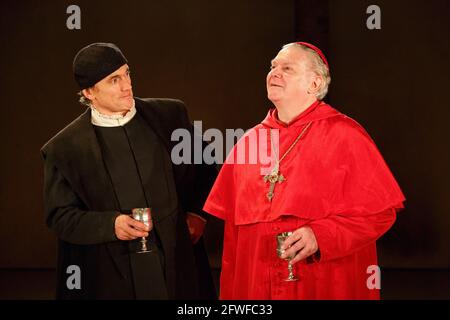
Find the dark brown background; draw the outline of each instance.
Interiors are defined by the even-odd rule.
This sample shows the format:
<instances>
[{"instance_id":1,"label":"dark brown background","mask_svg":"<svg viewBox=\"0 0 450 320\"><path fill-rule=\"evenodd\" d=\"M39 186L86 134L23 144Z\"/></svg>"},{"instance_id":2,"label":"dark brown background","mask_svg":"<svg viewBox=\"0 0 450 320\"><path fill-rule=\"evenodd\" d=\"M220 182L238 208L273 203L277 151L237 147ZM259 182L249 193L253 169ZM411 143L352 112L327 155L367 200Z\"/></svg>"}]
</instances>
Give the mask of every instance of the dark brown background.
<instances>
[{"instance_id":1,"label":"dark brown background","mask_svg":"<svg viewBox=\"0 0 450 320\"><path fill-rule=\"evenodd\" d=\"M52 268L55 264L55 236L45 227L42 200L43 172L39 149L51 137L84 110L77 102L77 88L72 78L71 65L73 57L82 46L99 41L116 43L124 52L132 69L135 96L144 97L170 97L184 100L188 106L191 120L203 120L203 128L250 128L265 117L269 103L265 96L265 77L271 60L284 43L299 40L311 41L323 49L330 62L332 79L328 102L361 123L373 137L407 197L406 209L399 214L396 224L379 242L380 265L387 268L413 268L450 269L450 157L448 121L450 105L447 98L450 70L450 2L445 0L421 1L375 1L381 7L382 30L366 29L366 9L373 1L342 0L324 1L279 0L261 1L209 1L205 0L177 1L19 1L7 0L0 3L0 44L1 100L0 137L2 153L0 159L1 184L0 197L0 268ZM215 267L220 261L221 226L214 221L207 231L208 247ZM81 7L81 30L67 30L66 25L66 9L72 3Z\"/></svg>"}]
</instances>

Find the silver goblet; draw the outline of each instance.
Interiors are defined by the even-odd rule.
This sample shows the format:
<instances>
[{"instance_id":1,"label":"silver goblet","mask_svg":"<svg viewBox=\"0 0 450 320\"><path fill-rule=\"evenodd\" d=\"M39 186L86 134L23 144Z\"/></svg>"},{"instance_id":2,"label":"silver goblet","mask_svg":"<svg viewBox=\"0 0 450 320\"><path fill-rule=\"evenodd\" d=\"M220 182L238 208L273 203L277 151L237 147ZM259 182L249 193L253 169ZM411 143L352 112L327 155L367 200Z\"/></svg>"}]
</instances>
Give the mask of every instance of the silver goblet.
<instances>
[{"instance_id":1,"label":"silver goblet","mask_svg":"<svg viewBox=\"0 0 450 320\"><path fill-rule=\"evenodd\" d=\"M151 213L151 208L135 208L133 209L132 210L132 217L136 220L141 222L150 227L150 233L153 228L153 225ZM145 253L152 252L151 248L147 248L147 241L146 237L142 237L141 240L141 249L136 253Z\"/></svg>"},{"instance_id":2,"label":"silver goblet","mask_svg":"<svg viewBox=\"0 0 450 320\"><path fill-rule=\"evenodd\" d=\"M276 236L277 246L277 254L281 259L281 256L284 252L286 250L282 250L281 247L284 242L289 236L293 234L293 232L288 231L290 232L283 232L279 234ZM288 260L288 269L289 273L287 278L283 280L286 281L298 281L299 279L294 275L293 271L293 267L290 261L292 259L295 257L295 253L294 255L287 257L286 260Z\"/></svg>"}]
</instances>

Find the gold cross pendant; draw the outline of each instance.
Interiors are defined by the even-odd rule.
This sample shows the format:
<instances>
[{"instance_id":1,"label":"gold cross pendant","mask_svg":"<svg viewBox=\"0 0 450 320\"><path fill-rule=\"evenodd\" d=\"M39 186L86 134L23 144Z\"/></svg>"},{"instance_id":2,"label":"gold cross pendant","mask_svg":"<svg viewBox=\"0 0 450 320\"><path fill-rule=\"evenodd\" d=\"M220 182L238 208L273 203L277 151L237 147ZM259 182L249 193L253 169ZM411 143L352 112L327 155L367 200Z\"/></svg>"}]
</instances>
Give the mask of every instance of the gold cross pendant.
<instances>
[{"instance_id":1,"label":"gold cross pendant","mask_svg":"<svg viewBox=\"0 0 450 320\"><path fill-rule=\"evenodd\" d=\"M275 185L276 183L280 183L286 180L284 176L280 173L279 174L278 166L276 166L272 171L271 173L265 176L264 177L264 182L269 182L270 184L269 192L266 195L269 201L271 201L274 195L274 191Z\"/></svg>"}]
</instances>

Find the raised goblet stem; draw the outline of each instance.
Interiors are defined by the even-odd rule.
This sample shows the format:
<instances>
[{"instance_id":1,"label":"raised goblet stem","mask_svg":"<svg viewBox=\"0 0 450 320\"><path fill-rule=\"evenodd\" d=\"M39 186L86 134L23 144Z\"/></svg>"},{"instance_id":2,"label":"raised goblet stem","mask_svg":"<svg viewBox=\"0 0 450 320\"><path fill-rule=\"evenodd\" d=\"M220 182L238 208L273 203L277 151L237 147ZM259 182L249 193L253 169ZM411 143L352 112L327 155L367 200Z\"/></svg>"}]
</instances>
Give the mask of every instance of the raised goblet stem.
<instances>
[{"instance_id":1,"label":"raised goblet stem","mask_svg":"<svg viewBox=\"0 0 450 320\"><path fill-rule=\"evenodd\" d=\"M146 237L142 237L141 240L141 248L142 248L141 250L145 252L147 252L148 251L147 246L147 244Z\"/></svg>"},{"instance_id":2,"label":"raised goblet stem","mask_svg":"<svg viewBox=\"0 0 450 320\"><path fill-rule=\"evenodd\" d=\"M284 281L297 281L298 279L293 273L293 267L291 262L289 260L288 265L288 269L289 273L288 278Z\"/></svg>"}]
</instances>

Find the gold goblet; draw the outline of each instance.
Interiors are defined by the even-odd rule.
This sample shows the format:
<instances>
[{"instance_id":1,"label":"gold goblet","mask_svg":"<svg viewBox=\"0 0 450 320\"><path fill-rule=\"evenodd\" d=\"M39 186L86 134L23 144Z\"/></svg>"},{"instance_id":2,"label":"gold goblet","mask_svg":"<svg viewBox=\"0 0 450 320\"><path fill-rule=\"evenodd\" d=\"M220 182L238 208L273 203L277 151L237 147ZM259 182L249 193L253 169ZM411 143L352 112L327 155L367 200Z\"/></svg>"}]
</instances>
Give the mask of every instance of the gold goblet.
<instances>
[{"instance_id":1,"label":"gold goblet","mask_svg":"<svg viewBox=\"0 0 450 320\"><path fill-rule=\"evenodd\" d=\"M281 259L281 255L285 252L281 248L281 247L284 242L289 236L293 234L293 232L288 231L290 232L283 232L279 234L276 236L277 246L277 254ZM290 261L290 260L294 258L295 255L293 255L286 258L287 261L288 259L288 269L289 273L287 278L283 280L286 281L298 281L299 279L294 275L293 271L293 267Z\"/></svg>"}]
</instances>

